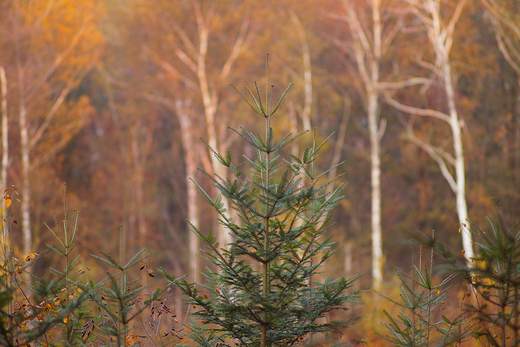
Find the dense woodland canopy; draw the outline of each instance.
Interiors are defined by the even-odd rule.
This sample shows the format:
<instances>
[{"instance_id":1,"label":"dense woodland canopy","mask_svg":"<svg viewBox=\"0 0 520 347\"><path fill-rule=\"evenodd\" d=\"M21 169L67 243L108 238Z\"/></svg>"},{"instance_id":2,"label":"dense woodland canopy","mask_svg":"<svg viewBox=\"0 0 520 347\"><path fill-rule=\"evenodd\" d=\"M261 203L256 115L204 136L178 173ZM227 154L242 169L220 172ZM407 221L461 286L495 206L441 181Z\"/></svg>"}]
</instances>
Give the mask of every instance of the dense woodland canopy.
<instances>
[{"instance_id":1,"label":"dense woodland canopy","mask_svg":"<svg viewBox=\"0 0 520 347\"><path fill-rule=\"evenodd\" d=\"M230 151L236 159L254 149L243 147L228 127L261 130L261 120L254 116L229 84L241 89L256 80L263 89L266 51L270 53L270 75L276 96L282 93L288 83L295 83L276 121L275 136L315 129L320 140L335 132L318 164L323 170L340 161L345 161L336 171L348 185L345 198L336 211L331 230L339 244L349 242L334 259L336 265L326 270L340 276L366 272L360 282L364 288L371 286L373 214L371 172L375 142L380 144L381 223L383 278L391 279L393 267L409 268L411 261L410 246L401 242L415 228L428 234L431 230L455 250L462 250L455 190L446 177L456 178L453 130L442 116L456 110L461 133L468 218L478 223L495 214L494 206L500 206L508 222L517 222L520 209L520 2L504 0L400 0L364 1L319 0L281 1L129 0L93 1L42 0L36 1L7 0L0 2L0 63L4 178L3 186L17 186L21 202L13 205L17 223L14 238L20 254L42 251L51 238L42 223L52 223L51 213L62 211L62 184L68 183L68 207L80 211L80 248L86 253L117 251L120 224L124 231L124 247L131 252L145 247L154 252L155 263L178 275L195 273L194 254L199 247L189 230L187 219L203 230L218 227L214 213L207 206L189 178L193 178L212 193L210 182L197 168L225 176L202 140L222 152ZM454 105L452 111L440 53L448 53ZM432 9L438 9L439 21L444 48L435 47L435 22ZM407 107L436 111L434 117L412 114ZM36 270L44 274L52 258L44 257ZM374 120L366 117L373 106ZM286 150L297 153L303 149L294 147ZM220 231L221 243L227 236Z\"/></svg>"}]
</instances>

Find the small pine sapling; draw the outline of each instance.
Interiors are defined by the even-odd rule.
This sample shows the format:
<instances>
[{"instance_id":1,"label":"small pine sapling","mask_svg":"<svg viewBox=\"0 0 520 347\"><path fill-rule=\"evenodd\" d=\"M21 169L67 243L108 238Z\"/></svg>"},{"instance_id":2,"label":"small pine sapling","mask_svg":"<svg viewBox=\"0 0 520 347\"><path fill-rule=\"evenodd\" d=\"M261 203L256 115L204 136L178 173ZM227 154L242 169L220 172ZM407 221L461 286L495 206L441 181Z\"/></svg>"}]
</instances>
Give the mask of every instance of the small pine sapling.
<instances>
[{"instance_id":1,"label":"small pine sapling","mask_svg":"<svg viewBox=\"0 0 520 347\"><path fill-rule=\"evenodd\" d=\"M278 110L291 85L287 88L274 108L267 72L266 97L263 102L257 83L254 93L246 87L252 102L240 94L265 122L265 134L261 136L245 129L241 132L231 129L256 150L256 158L245 157L242 163L235 165L229 151L225 156L210 148L220 163L230 170L233 178L208 175L219 192L215 200L197 184L205 199L218 213L220 222L234 237L229 245L220 245L211 230L206 234L191 226L205 246L204 255L217 269L207 268L203 274L204 284L189 283L185 280L174 283L185 293L192 312L191 337L198 345L212 347L219 343L233 341L243 346L291 346L306 340L311 334L335 331L349 322L328 321L320 319L333 310L347 310L345 304L355 302L360 293L345 294L359 276L333 280L328 277L322 282L315 281L324 263L334 252L331 237L325 235L330 226L331 212L342 198L343 184L328 194L327 189L332 181L320 182L326 173L315 175L314 164L324 144L305 149L301 158L294 156L284 160L280 150L300 136L290 134L275 142L272 126L273 116ZM222 196L227 198L236 212L233 220L223 208Z\"/></svg>"},{"instance_id":2,"label":"small pine sapling","mask_svg":"<svg viewBox=\"0 0 520 347\"><path fill-rule=\"evenodd\" d=\"M471 233L474 241L475 256L471 259L472 263L468 264L458 251L454 253L436 239L423 237L422 242L433 246L449 263L445 268L463 279L471 289L472 302L465 306L465 314L473 319L476 323L474 337L480 339L483 345L502 347L520 347L520 222L511 227L507 225L506 221L499 210L496 223L487 218L488 228L484 229L471 222L463 231Z\"/></svg>"}]
</instances>

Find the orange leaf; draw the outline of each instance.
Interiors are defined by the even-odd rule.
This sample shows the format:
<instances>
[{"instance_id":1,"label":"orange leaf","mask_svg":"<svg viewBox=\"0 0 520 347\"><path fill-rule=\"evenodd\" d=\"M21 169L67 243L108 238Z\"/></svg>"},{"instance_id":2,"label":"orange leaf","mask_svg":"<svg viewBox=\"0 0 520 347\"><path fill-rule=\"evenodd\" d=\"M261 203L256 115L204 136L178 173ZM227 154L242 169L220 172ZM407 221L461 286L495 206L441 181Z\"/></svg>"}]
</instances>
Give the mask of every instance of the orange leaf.
<instances>
[{"instance_id":1,"label":"orange leaf","mask_svg":"<svg viewBox=\"0 0 520 347\"><path fill-rule=\"evenodd\" d=\"M5 205L8 209L11 205L11 198L6 198L5 203Z\"/></svg>"}]
</instances>

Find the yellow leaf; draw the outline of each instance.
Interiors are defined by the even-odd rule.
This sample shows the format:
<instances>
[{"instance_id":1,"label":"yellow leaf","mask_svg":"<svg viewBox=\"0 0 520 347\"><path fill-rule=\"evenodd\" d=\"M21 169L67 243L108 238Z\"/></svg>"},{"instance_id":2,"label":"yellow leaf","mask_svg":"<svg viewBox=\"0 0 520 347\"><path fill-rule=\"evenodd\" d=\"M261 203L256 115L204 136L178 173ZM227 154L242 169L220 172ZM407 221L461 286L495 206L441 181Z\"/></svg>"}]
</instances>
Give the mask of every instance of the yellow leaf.
<instances>
[{"instance_id":1,"label":"yellow leaf","mask_svg":"<svg viewBox=\"0 0 520 347\"><path fill-rule=\"evenodd\" d=\"M8 209L11 205L11 198L6 198L5 203L5 205Z\"/></svg>"}]
</instances>

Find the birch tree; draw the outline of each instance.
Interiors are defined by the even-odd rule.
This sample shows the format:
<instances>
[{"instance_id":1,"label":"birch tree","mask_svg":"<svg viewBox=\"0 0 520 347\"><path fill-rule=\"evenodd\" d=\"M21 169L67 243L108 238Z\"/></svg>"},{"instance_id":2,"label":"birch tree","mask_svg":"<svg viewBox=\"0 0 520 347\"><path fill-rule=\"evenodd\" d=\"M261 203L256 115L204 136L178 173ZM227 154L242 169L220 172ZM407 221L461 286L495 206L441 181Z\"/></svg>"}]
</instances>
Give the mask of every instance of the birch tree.
<instances>
[{"instance_id":1,"label":"birch tree","mask_svg":"<svg viewBox=\"0 0 520 347\"><path fill-rule=\"evenodd\" d=\"M185 176L186 196L187 218L191 227L197 230L201 227L201 218L200 205L198 197L199 192L196 185L192 181L195 177L200 162L198 153L203 150L195 134L194 120L196 120L196 116L192 109L191 100L178 98L174 101L164 98L153 96L148 96L149 99L157 102L163 105L177 117L181 130L181 142L184 153ZM188 235L189 274L194 281L198 280L199 264L199 258L198 256L200 245L199 239L194 232L189 232Z\"/></svg>"},{"instance_id":2,"label":"birch tree","mask_svg":"<svg viewBox=\"0 0 520 347\"><path fill-rule=\"evenodd\" d=\"M208 146L217 151L226 153L230 143L220 129L227 129L227 119L218 113L221 100L221 92L223 88L229 88L229 78L238 58L248 49L252 38L249 18L245 17L238 21L239 27L235 28L236 34L230 43L227 34L219 31L217 27L222 26L225 8L214 2L207 3L196 0L190 0L187 5L181 13L185 17L187 12L194 20L183 26L174 23L170 28L169 36L175 43L172 56L161 55L160 51L149 46L145 47L145 51L152 56L158 66L172 83L186 87L186 92L197 95L197 103L202 106L202 119L195 115L198 109L193 98L193 109L190 113L195 122L201 121L205 123L206 127ZM226 173L215 156L210 154L211 171L218 177L225 177ZM230 242L230 234L219 225L218 229L219 241L223 247ZM227 43L220 46L213 46L212 41L218 39ZM228 214L231 213L227 200L223 198L224 207ZM241 9L237 10L238 17ZM172 94L165 97L171 98Z\"/></svg>"},{"instance_id":3,"label":"birch tree","mask_svg":"<svg viewBox=\"0 0 520 347\"><path fill-rule=\"evenodd\" d=\"M342 5L343 13L330 15L335 19L347 24L348 30L348 40L335 40L338 46L354 61L357 68L357 74L363 83L359 93L364 100L370 140L371 188L371 224L372 246L372 276L375 290L380 290L383 278L383 253L381 215L382 204L381 199L381 142L386 126L386 120L380 118L381 102L381 65L383 56L388 50L392 41L402 25L402 19L394 16L382 23L382 12L389 12L384 10L381 0L374 0L369 3L343 0ZM365 16L365 12L370 12L370 17Z\"/></svg>"},{"instance_id":4,"label":"birch tree","mask_svg":"<svg viewBox=\"0 0 520 347\"><path fill-rule=\"evenodd\" d=\"M29 254L32 248L33 238L31 227L31 174L42 164L50 159L69 142L72 137L85 123L85 118L91 110L88 100L84 97L77 100L69 98L71 93L98 59L101 36L97 30L96 21L99 15L95 4L86 0L78 4L72 4L64 0L56 1L51 0L38 2L12 2L12 21L11 39L14 44L14 57L9 70L14 71L14 76L9 79L17 93L17 104L12 106L16 108L20 132L21 182L21 213L24 254Z\"/></svg>"},{"instance_id":5,"label":"birch tree","mask_svg":"<svg viewBox=\"0 0 520 347\"><path fill-rule=\"evenodd\" d=\"M0 178L0 189L7 189L7 170L9 163L8 119L7 96L7 84L5 70L3 66L0 66L0 106L2 129L1 135L2 137L2 156ZM6 209L5 204L2 204L2 208L1 221L6 220ZM1 241L2 245L5 240L5 236L4 234Z\"/></svg>"},{"instance_id":6,"label":"birch tree","mask_svg":"<svg viewBox=\"0 0 520 347\"><path fill-rule=\"evenodd\" d=\"M425 151L438 165L444 178L448 183L456 198L456 206L463 246L463 252L469 263L473 256L472 239L471 235L465 227L467 223L468 211L466 199L464 154L462 137L463 121L459 115L457 108L455 95L456 79L452 69L452 62L450 56L450 52L453 45L455 27L461 16L467 0L459 0L452 3L451 16L445 18L448 11L447 5L441 0L409 0L408 2L412 7L412 12L423 26L434 53L434 62L430 63L420 60L419 64L428 69L432 76L430 80L424 83L428 87L438 80L444 91L446 100L446 112L433 109L424 109L403 104L387 95L387 101L397 109L406 113L422 117L429 117L443 122L448 125L451 131L452 149L451 153L440 146L436 146L429 142L419 138L414 132L412 122L407 126L407 137Z\"/></svg>"},{"instance_id":7,"label":"birch tree","mask_svg":"<svg viewBox=\"0 0 520 347\"><path fill-rule=\"evenodd\" d=\"M9 123L7 101L7 81L4 67L0 65L0 107L2 130L1 129L2 145L2 157L0 173L0 188L5 194L7 190L7 171L9 164L9 137L8 127ZM4 251L10 238L9 231L7 211L7 207L4 199L1 205L1 214L0 221L2 228L0 238L1 257L5 257Z\"/></svg>"}]
</instances>

